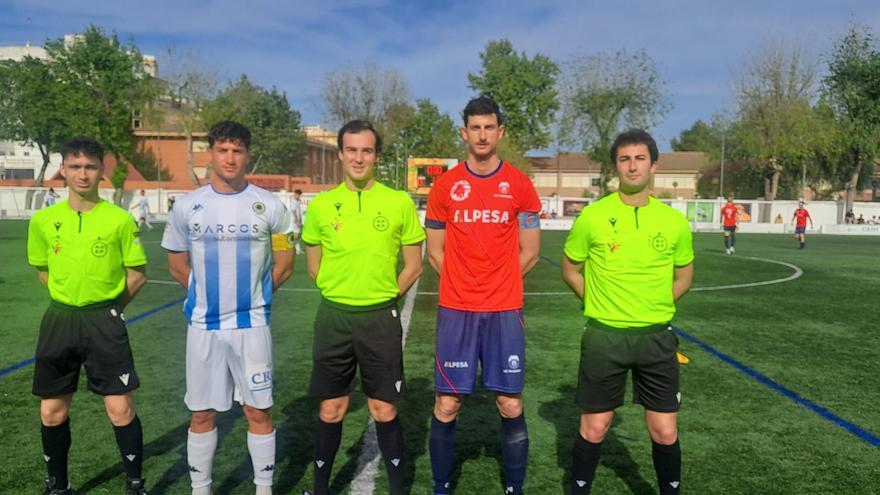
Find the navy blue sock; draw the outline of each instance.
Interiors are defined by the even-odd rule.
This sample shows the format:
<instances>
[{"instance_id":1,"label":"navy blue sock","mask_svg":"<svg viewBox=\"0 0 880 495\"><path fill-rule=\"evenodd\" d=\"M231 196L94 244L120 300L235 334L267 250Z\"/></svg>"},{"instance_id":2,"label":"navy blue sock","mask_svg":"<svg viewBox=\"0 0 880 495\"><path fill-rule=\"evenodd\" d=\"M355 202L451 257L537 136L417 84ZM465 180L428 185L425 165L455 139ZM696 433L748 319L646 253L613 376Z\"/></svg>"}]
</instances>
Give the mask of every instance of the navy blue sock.
<instances>
[{"instance_id":1,"label":"navy blue sock","mask_svg":"<svg viewBox=\"0 0 880 495\"><path fill-rule=\"evenodd\" d=\"M137 415L135 415L132 421L127 425L119 427L114 426L114 433L122 458L123 467L128 479L140 479L142 475L143 439L142 425Z\"/></svg>"},{"instance_id":2,"label":"navy blue sock","mask_svg":"<svg viewBox=\"0 0 880 495\"><path fill-rule=\"evenodd\" d=\"M725 244L725 248L728 248L729 250L730 244L730 238L729 236L725 236L724 239Z\"/></svg>"},{"instance_id":3,"label":"navy blue sock","mask_svg":"<svg viewBox=\"0 0 880 495\"><path fill-rule=\"evenodd\" d=\"M673 445L664 445L658 444L652 441L652 456L659 487L661 495L676 495L680 493L681 466L681 453L679 441L677 440Z\"/></svg>"},{"instance_id":4,"label":"navy blue sock","mask_svg":"<svg viewBox=\"0 0 880 495\"><path fill-rule=\"evenodd\" d=\"M589 495L591 490L591 486L599 463L601 451L601 443L592 443L585 439L578 433L574 442L571 490L571 495Z\"/></svg>"},{"instance_id":5,"label":"navy blue sock","mask_svg":"<svg viewBox=\"0 0 880 495\"><path fill-rule=\"evenodd\" d=\"M393 495L402 495L404 492L404 476L405 472L404 455L403 449L404 445L402 428L398 416L391 421L387 422L375 422L378 445L384 461L388 477L390 494Z\"/></svg>"},{"instance_id":6,"label":"navy blue sock","mask_svg":"<svg viewBox=\"0 0 880 495\"><path fill-rule=\"evenodd\" d=\"M524 413L515 418L501 418L502 428L501 450L502 454L502 465L505 478L506 493L518 495L522 493L528 462L529 439Z\"/></svg>"},{"instance_id":7,"label":"navy blue sock","mask_svg":"<svg viewBox=\"0 0 880 495\"><path fill-rule=\"evenodd\" d=\"M333 463L341 441L343 421L336 423L325 423L319 419L317 423L315 434L314 486L314 495L324 495L329 494L329 486Z\"/></svg>"},{"instance_id":8,"label":"navy blue sock","mask_svg":"<svg viewBox=\"0 0 880 495\"><path fill-rule=\"evenodd\" d=\"M730 239L730 243L731 247L735 247L735 233L731 233Z\"/></svg>"},{"instance_id":9,"label":"navy blue sock","mask_svg":"<svg viewBox=\"0 0 880 495\"><path fill-rule=\"evenodd\" d=\"M446 423L441 422L436 417L432 415L431 429L430 434L429 447L434 483L434 492L440 494L446 494L451 493L451 480L455 449L456 420Z\"/></svg>"},{"instance_id":10,"label":"navy blue sock","mask_svg":"<svg viewBox=\"0 0 880 495\"><path fill-rule=\"evenodd\" d=\"M55 488L64 489L68 487L68 454L71 444L70 422L68 417L62 424L55 426L49 426L41 425L41 433L44 457L47 467L49 477L55 479Z\"/></svg>"}]
</instances>

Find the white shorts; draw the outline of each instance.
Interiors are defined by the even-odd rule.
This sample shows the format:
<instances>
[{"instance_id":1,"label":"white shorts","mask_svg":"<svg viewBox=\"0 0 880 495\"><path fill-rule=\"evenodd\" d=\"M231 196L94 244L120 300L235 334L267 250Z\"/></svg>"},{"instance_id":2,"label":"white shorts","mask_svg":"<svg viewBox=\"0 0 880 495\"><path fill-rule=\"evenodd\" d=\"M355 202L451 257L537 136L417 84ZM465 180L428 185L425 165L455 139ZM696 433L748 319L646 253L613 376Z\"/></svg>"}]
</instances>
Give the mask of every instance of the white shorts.
<instances>
[{"instance_id":1,"label":"white shorts","mask_svg":"<svg viewBox=\"0 0 880 495\"><path fill-rule=\"evenodd\" d=\"M269 409L273 404L273 367L271 331L268 326L245 329L207 330L187 326L186 364L186 386L185 403L191 411L213 410L224 411L231 409L233 399L241 404L260 409Z\"/></svg>"},{"instance_id":2,"label":"white shorts","mask_svg":"<svg viewBox=\"0 0 880 495\"><path fill-rule=\"evenodd\" d=\"M292 232L297 235L300 235L303 229L295 224L292 227Z\"/></svg>"}]
</instances>

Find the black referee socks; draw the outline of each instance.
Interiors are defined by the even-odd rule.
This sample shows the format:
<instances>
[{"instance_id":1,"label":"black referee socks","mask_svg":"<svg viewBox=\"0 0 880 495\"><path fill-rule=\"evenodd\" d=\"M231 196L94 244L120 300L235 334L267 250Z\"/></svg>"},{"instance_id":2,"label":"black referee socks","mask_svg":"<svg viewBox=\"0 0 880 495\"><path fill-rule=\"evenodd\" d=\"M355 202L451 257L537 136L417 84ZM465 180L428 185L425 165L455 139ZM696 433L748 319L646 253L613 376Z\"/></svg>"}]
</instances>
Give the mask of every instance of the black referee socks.
<instances>
[{"instance_id":1,"label":"black referee socks","mask_svg":"<svg viewBox=\"0 0 880 495\"><path fill-rule=\"evenodd\" d=\"M378 445L384 461L388 476L390 493L392 495L404 495L404 476L405 472L404 455L403 449L404 445L402 428L398 416L391 421L387 422L375 422Z\"/></svg>"},{"instance_id":2,"label":"black referee socks","mask_svg":"<svg viewBox=\"0 0 880 495\"><path fill-rule=\"evenodd\" d=\"M55 479L54 487L64 489L68 487L68 454L71 444L70 422L69 417L62 424L55 426L46 426L41 424L41 433L44 457L47 466L48 476Z\"/></svg>"},{"instance_id":3,"label":"black referee socks","mask_svg":"<svg viewBox=\"0 0 880 495\"><path fill-rule=\"evenodd\" d=\"M133 419L128 425L122 426L113 426L117 444L121 454L124 470L128 479L140 479L142 475L143 441L143 437L142 426L138 416L136 414Z\"/></svg>"},{"instance_id":4,"label":"black referee socks","mask_svg":"<svg viewBox=\"0 0 880 495\"><path fill-rule=\"evenodd\" d=\"M334 460L341 441L343 422L331 423L324 422L319 419L317 423L315 434L314 486L314 495L325 495L329 494L330 477Z\"/></svg>"},{"instance_id":5,"label":"black referee socks","mask_svg":"<svg viewBox=\"0 0 880 495\"><path fill-rule=\"evenodd\" d=\"M590 494L592 484L599 462L601 451L601 443L593 443L586 440L578 433L574 442L571 490L571 495L586 495Z\"/></svg>"},{"instance_id":6,"label":"black referee socks","mask_svg":"<svg viewBox=\"0 0 880 495\"><path fill-rule=\"evenodd\" d=\"M681 452L678 438L675 443L671 445L664 445L658 444L652 441L652 455L661 495L676 495L680 493L681 463Z\"/></svg>"}]
</instances>

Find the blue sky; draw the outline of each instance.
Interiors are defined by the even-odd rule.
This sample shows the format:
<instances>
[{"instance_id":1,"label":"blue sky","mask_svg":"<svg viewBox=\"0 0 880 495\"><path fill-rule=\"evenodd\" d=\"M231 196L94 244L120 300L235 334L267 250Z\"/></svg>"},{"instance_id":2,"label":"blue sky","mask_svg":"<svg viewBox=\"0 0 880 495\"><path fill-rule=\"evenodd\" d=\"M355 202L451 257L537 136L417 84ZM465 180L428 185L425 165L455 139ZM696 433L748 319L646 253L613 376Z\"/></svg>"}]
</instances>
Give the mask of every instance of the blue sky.
<instances>
[{"instance_id":1,"label":"blue sky","mask_svg":"<svg viewBox=\"0 0 880 495\"><path fill-rule=\"evenodd\" d=\"M342 0L269 2L265 1L192 0L115 1L0 0L0 46L34 44L81 30L91 22L133 40L143 52L160 56L169 46L198 51L202 62L215 68L224 82L244 72L255 82L284 90L306 124L320 123L324 115L320 83L327 72L361 68L366 62L397 69L408 82L413 97L428 97L455 118L473 92L467 86L467 73L480 70L479 53L491 39L508 38L519 52L542 53L560 63L589 53L645 49L659 66L672 109L653 131L662 149L669 150L669 140L698 119L709 119L714 112L733 109L732 85L745 61L767 43L799 44L816 57L826 57L832 45L853 22L868 26L880 37L880 3L876 0L761 0L720 1L704 0L604 1L450 0L444 1Z\"/></svg>"}]
</instances>

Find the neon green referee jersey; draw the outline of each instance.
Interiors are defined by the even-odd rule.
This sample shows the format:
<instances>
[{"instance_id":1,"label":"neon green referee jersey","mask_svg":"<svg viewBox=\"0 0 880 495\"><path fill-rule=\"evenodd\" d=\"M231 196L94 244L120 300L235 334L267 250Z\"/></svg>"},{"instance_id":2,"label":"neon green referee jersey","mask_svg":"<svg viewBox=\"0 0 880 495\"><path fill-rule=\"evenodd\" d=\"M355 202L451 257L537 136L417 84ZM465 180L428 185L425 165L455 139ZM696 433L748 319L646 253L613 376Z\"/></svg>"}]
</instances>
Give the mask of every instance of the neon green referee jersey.
<instances>
[{"instance_id":1,"label":"neon green referee jersey","mask_svg":"<svg viewBox=\"0 0 880 495\"><path fill-rule=\"evenodd\" d=\"M333 302L354 306L367 306L385 302L398 296L397 271L398 255L402 245L418 244L426 238L412 199L405 193L375 182L370 189L358 192L350 190L344 183L333 189L319 194L308 205L302 235L304 243L322 246L322 258L316 282L322 296Z\"/></svg>"},{"instance_id":2,"label":"neon green referee jersey","mask_svg":"<svg viewBox=\"0 0 880 495\"><path fill-rule=\"evenodd\" d=\"M35 212L29 223L27 250L29 264L38 267L48 267L48 285L50 296L53 300L67 305L79 307L115 299L124 291L126 284L126 268L146 265L146 257L139 238L138 226L130 213L102 199L91 209L81 213L73 210L66 200Z\"/></svg>"},{"instance_id":3,"label":"neon green referee jersey","mask_svg":"<svg viewBox=\"0 0 880 495\"><path fill-rule=\"evenodd\" d=\"M564 246L565 255L572 261L585 263L584 315L607 325L620 328L645 326L669 322L675 314L673 291L674 267L686 266L694 260L691 228L682 213L651 197L645 207L633 207L622 202L618 193L614 193L584 208L574 223Z\"/></svg>"}]
</instances>

